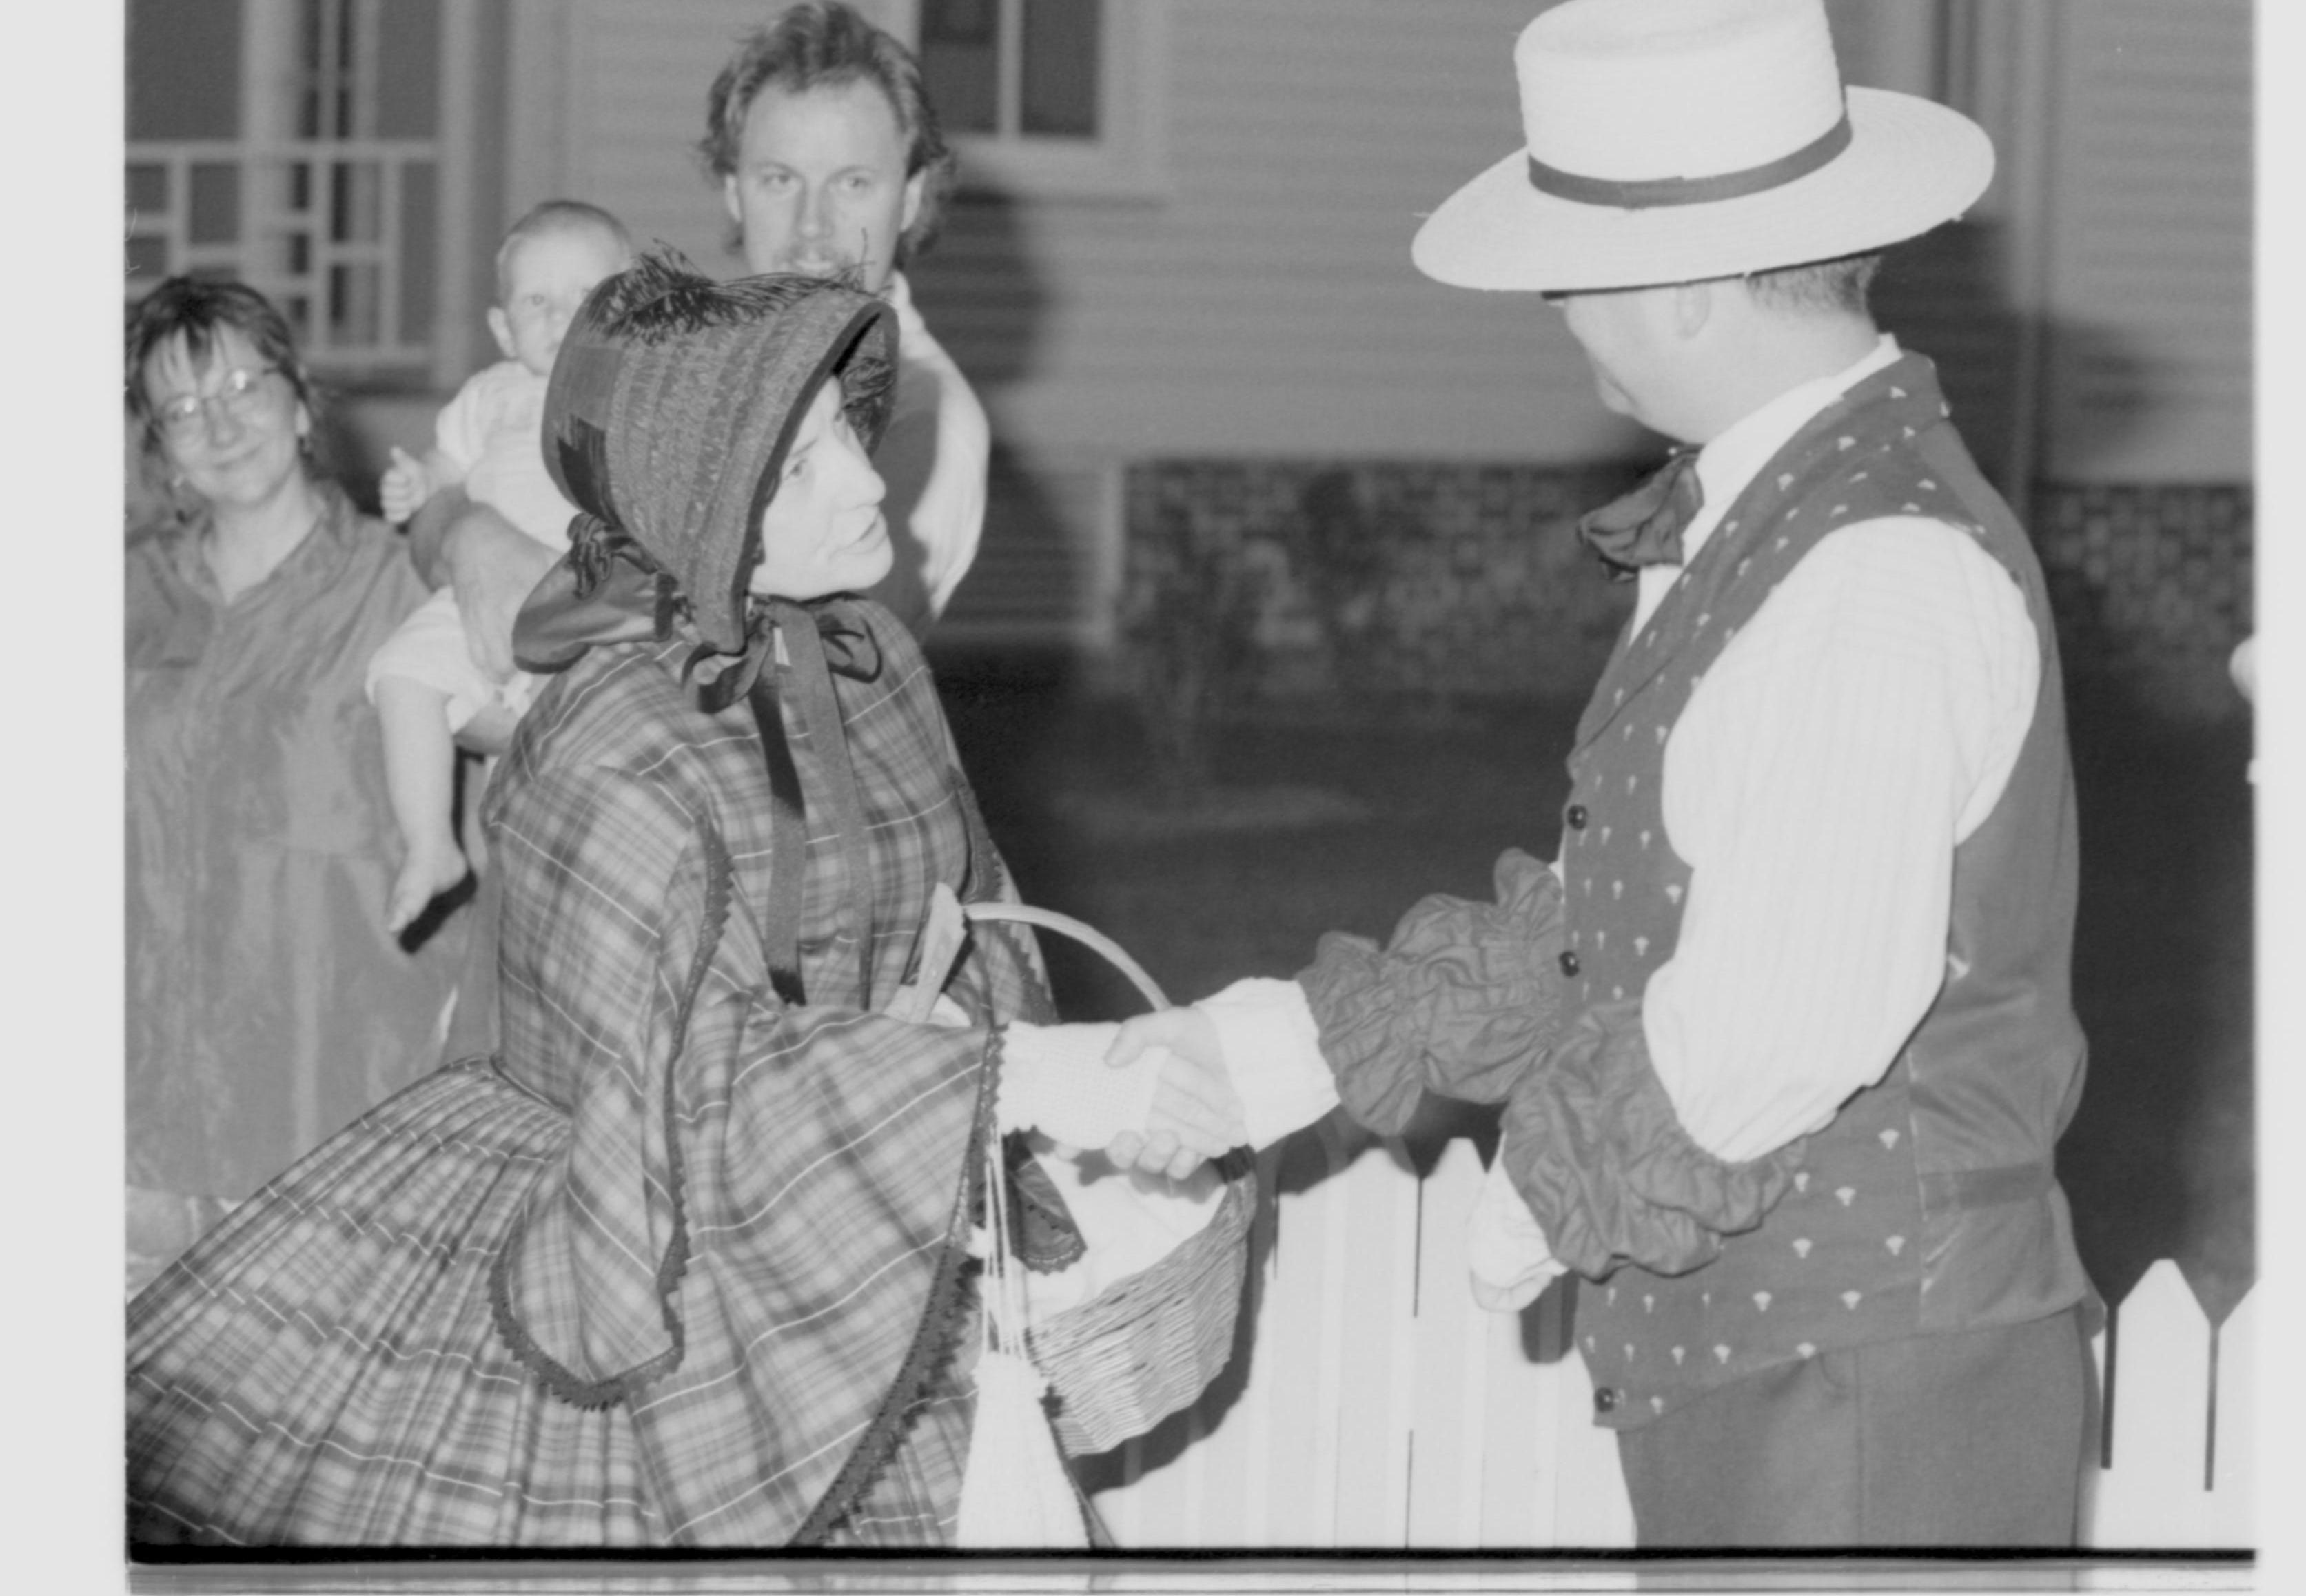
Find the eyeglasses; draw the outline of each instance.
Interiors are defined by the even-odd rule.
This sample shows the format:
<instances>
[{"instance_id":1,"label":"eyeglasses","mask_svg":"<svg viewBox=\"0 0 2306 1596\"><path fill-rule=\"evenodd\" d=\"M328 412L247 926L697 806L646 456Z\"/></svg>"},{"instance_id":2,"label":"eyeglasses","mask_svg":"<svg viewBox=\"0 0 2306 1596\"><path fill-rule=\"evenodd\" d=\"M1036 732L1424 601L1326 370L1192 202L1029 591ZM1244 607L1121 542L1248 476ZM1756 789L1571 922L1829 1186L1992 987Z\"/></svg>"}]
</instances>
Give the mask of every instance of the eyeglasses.
<instances>
[{"instance_id":1,"label":"eyeglasses","mask_svg":"<svg viewBox=\"0 0 2306 1596\"><path fill-rule=\"evenodd\" d=\"M226 371L217 390L210 394L190 393L175 396L155 407L155 417L163 434L178 442L191 438L201 430L209 404L217 403L237 422L247 422L257 414L264 399L263 380L279 368L267 365L260 368L236 367Z\"/></svg>"}]
</instances>

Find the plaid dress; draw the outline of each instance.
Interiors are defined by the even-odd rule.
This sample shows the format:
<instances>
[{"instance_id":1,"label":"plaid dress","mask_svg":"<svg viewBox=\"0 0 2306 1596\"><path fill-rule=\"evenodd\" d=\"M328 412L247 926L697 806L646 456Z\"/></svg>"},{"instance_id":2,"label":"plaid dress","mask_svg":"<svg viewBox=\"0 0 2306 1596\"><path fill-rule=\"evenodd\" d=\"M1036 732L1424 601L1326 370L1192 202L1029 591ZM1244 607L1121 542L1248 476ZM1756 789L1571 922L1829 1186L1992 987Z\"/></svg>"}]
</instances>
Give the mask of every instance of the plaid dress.
<instances>
[{"instance_id":1,"label":"plaid dress","mask_svg":"<svg viewBox=\"0 0 2306 1596\"><path fill-rule=\"evenodd\" d=\"M902 626L867 605L881 655L871 679L832 678L867 832L861 853L829 826L824 738L783 711L808 822L799 954L805 1001L789 1005L772 990L763 932L774 859L763 740L745 701L708 716L676 679L689 641L596 648L553 682L527 718L487 801L491 855L503 876L500 1054L444 1068L384 1103L273 1182L131 1304L126 1395L132 1539L255 1544L765 1546L803 1539L921 1546L949 1542L968 1436L975 1301L958 1264L1002 1018L1046 1011L1046 994L1016 945L979 934L948 989L979 1022L968 1030L899 1023L865 1005L848 871L868 860L872 1002L899 985L934 883L981 898L999 885L925 663Z\"/></svg>"}]
</instances>

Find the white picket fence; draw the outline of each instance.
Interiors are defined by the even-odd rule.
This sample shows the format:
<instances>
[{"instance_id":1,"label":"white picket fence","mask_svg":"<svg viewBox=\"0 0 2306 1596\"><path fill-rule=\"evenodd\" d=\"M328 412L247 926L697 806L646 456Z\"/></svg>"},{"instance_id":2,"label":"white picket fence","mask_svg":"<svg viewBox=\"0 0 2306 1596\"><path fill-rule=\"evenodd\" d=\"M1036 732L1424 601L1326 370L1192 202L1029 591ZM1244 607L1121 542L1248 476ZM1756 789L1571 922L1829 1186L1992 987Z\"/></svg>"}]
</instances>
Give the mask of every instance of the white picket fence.
<instances>
[{"instance_id":1,"label":"white picket fence","mask_svg":"<svg viewBox=\"0 0 2306 1596\"><path fill-rule=\"evenodd\" d=\"M1472 1143L1455 1139L1421 1181L1398 1142L1352 1143L1327 1124L1267 1154L1260 1175L1294 1177L1260 1217L1262 1268L1251 1285L1234 1365L1195 1409L1091 1465L1089 1482L1116 1542L1130 1549L1615 1549L1632 1545L1632 1522L1611 1436L1591 1422L1591 1384L1569 1338L1560 1292L1549 1293L1529 1315L1489 1314L1471 1299L1464 1237L1483 1170ZM2098 1549L2237 1549L2252 1547L2254 1297L2214 1333L2174 1264L2157 1263L2116 1311L2115 1365L2105 1388L2112 1462L2085 1481L2084 1543ZM2104 1373L2106 1337L2095 1344Z\"/></svg>"}]
</instances>

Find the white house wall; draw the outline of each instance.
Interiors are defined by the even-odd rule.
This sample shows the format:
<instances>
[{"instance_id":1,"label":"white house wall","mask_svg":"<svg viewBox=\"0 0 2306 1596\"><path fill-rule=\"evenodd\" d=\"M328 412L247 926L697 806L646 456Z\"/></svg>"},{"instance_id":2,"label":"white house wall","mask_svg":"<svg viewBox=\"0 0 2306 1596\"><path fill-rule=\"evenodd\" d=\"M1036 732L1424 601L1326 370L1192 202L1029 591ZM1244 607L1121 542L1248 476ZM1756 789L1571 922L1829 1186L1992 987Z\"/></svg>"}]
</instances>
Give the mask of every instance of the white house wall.
<instances>
[{"instance_id":1,"label":"white house wall","mask_svg":"<svg viewBox=\"0 0 2306 1596\"><path fill-rule=\"evenodd\" d=\"M1528 296L1473 294L1428 283L1409 264L1409 243L1420 218L1459 183L1518 144L1509 48L1528 8L1489 0L1174 0L1168 29L1167 194L1154 203L964 206L921 283L961 363L1015 368L995 401L1011 435L1049 448L1125 445L1138 455L1296 453L1572 459L1625 449L1628 433L1592 403L1589 382L1553 312ZM1029 278L1025 293L968 298L939 290L983 282L987 266L1021 256Z\"/></svg>"},{"instance_id":2,"label":"white house wall","mask_svg":"<svg viewBox=\"0 0 2306 1596\"><path fill-rule=\"evenodd\" d=\"M2050 291L2045 475L2065 482L2248 481L2251 475L2252 34L2250 0L2089 0L2060 7L2052 166L2056 175L2046 222Z\"/></svg>"}]
</instances>

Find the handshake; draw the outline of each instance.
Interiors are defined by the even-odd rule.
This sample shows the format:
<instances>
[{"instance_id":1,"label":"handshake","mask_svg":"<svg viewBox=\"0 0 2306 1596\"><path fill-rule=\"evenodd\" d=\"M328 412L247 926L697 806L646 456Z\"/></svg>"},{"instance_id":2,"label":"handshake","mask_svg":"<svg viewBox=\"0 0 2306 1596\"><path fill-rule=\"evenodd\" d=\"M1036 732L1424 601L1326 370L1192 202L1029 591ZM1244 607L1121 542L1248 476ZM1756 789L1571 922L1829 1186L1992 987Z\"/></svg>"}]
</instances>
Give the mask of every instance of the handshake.
<instances>
[{"instance_id":1,"label":"handshake","mask_svg":"<svg viewBox=\"0 0 2306 1596\"><path fill-rule=\"evenodd\" d=\"M1243 1101L1231 1079L1217 1028L1201 1010L1184 1006L1140 1017L1123 1024L1032 1025L1015 1021L1004 1032L998 1116L1004 1130L1033 1128L1069 1149L1102 1150L1115 1166L1183 1180L1201 1165L1251 1139Z\"/></svg>"}]
</instances>

